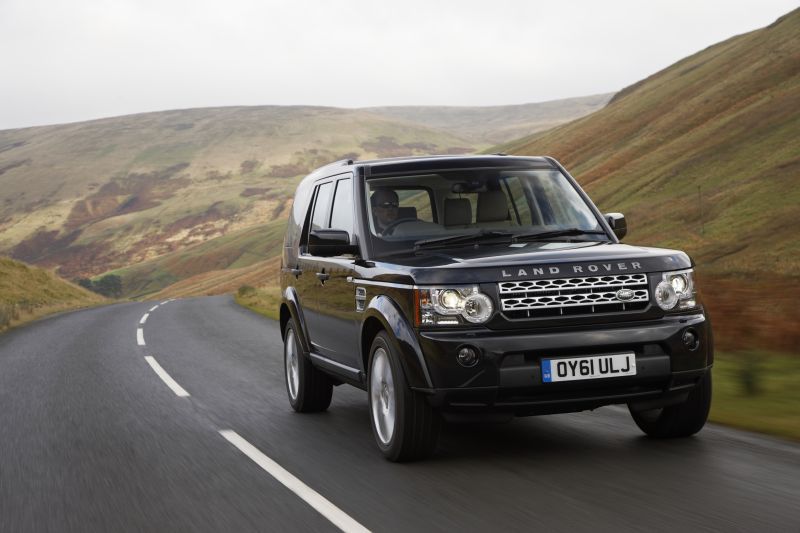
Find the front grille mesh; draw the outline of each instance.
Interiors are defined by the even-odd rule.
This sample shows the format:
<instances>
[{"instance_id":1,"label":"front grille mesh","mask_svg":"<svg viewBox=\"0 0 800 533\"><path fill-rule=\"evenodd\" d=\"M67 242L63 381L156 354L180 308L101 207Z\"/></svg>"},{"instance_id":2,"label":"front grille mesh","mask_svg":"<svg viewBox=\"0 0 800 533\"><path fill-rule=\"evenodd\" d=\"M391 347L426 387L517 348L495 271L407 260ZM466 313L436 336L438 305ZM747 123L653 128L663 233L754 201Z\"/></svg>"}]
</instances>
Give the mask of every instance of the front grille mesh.
<instances>
[{"instance_id":1,"label":"front grille mesh","mask_svg":"<svg viewBox=\"0 0 800 533\"><path fill-rule=\"evenodd\" d=\"M498 285L502 311L510 318L530 318L621 311L640 310L646 308L649 300L648 282L646 274L625 274L620 275L501 282ZM632 298L625 301L618 299L617 292L623 288L632 291Z\"/></svg>"}]
</instances>

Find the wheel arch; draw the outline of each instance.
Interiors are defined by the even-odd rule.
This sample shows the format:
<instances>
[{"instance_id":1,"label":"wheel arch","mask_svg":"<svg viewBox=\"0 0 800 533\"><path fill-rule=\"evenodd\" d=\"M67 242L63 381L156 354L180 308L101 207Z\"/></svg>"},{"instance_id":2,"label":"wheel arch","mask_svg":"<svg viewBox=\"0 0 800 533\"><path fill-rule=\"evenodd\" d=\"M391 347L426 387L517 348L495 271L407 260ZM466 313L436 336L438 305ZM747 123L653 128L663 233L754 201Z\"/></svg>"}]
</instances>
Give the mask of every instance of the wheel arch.
<instances>
[{"instance_id":1,"label":"wheel arch","mask_svg":"<svg viewBox=\"0 0 800 533\"><path fill-rule=\"evenodd\" d=\"M373 298L366 307L360 335L361 358L364 365L365 375L369 370L369 352L375 336L381 331L386 331L399 355L408 384L413 388L433 388L428 369L414 329L405 317L396 302L384 295L378 295Z\"/></svg>"},{"instance_id":2,"label":"wheel arch","mask_svg":"<svg viewBox=\"0 0 800 533\"><path fill-rule=\"evenodd\" d=\"M294 324L296 332L302 351L307 355L310 351L310 347L308 341L307 331L301 308L298 304L298 297L296 291L291 287L287 287L283 294L279 315L281 336L284 337L286 328L290 321Z\"/></svg>"}]
</instances>

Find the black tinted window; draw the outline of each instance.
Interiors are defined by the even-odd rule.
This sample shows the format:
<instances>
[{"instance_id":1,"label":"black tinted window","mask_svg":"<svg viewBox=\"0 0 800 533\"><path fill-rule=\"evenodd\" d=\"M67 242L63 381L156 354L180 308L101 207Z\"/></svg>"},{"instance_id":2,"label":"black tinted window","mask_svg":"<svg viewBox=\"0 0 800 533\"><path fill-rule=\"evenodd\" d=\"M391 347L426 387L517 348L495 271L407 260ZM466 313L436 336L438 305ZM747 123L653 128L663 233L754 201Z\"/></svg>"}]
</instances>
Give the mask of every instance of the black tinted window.
<instances>
[{"instance_id":1,"label":"black tinted window","mask_svg":"<svg viewBox=\"0 0 800 533\"><path fill-rule=\"evenodd\" d=\"M348 177L347 179L338 180L332 208L331 223L331 229L344 230L351 234L353 233L352 191L351 181Z\"/></svg>"}]
</instances>

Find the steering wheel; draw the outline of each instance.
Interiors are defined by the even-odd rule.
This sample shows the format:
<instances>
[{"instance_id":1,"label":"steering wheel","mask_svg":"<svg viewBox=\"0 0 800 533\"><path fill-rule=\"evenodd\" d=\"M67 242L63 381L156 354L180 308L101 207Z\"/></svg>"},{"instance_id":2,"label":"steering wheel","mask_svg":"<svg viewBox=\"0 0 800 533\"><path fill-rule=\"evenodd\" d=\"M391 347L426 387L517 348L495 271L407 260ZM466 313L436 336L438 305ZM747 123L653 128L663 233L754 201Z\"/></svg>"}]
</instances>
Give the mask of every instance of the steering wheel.
<instances>
[{"instance_id":1,"label":"steering wheel","mask_svg":"<svg viewBox=\"0 0 800 533\"><path fill-rule=\"evenodd\" d=\"M381 234L385 236L392 235L396 227L403 223L414 222L418 220L415 218L411 218L405 217L407 218L400 218L395 220L391 222L382 230Z\"/></svg>"}]
</instances>

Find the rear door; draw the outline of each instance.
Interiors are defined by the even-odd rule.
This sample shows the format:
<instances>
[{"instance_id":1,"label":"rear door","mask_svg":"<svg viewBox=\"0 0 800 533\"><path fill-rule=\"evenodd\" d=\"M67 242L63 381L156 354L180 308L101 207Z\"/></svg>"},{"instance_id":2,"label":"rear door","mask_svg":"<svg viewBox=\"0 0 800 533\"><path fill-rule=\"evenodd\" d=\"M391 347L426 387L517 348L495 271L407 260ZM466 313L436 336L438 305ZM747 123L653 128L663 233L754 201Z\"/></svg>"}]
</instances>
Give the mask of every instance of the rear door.
<instances>
[{"instance_id":1,"label":"rear door","mask_svg":"<svg viewBox=\"0 0 800 533\"><path fill-rule=\"evenodd\" d=\"M311 345L312 352L319 353L321 332L319 316L318 289L320 286L320 282L316 274L323 268L319 263L320 258L310 255L307 250L308 236L309 232L316 229L324 229L329 219L331 201L335 184L333 179L316 183L313 195L312 211L307 225L304 229L296 268L300 271L295 284L302 307L307 329L308 339Z\"/></svg>"}]
</instances>

